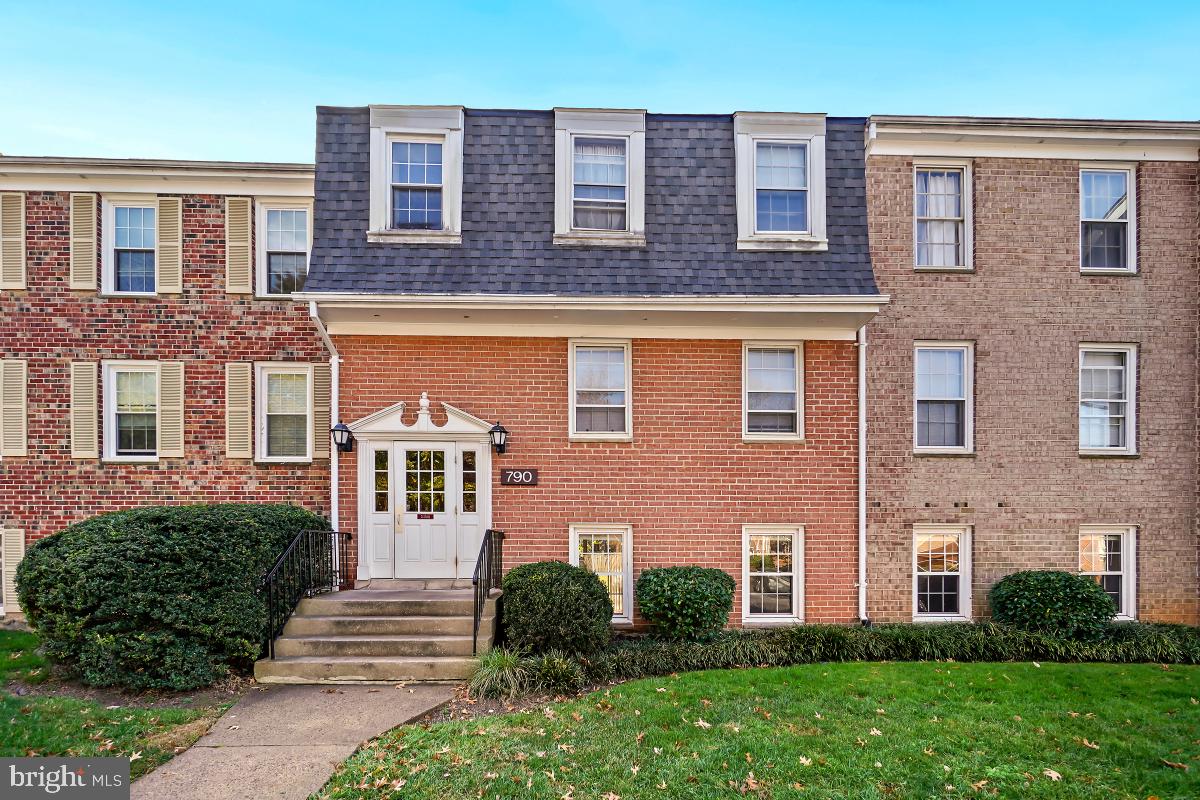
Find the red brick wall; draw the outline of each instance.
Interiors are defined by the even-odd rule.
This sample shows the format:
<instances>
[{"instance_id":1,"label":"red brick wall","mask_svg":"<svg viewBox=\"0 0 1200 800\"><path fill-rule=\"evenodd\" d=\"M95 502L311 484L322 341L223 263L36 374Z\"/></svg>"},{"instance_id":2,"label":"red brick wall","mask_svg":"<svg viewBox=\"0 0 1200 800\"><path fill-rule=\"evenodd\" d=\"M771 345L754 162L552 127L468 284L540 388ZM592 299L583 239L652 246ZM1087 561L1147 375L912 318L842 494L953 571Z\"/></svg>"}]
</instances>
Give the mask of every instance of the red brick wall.
<instances>
[{"instance_id":1,"label":"red brick wall","mask_svg":"<svg viewBox=\"0 0 1200 800\"><path fill-rule=\"evenodd\" d=\"M403 400L409 403L408 422L415 420L417 398L427 390L435 408L434 422L445 421L437 401L444 401L486 420L501 420L511 433L509 452L493 459L493 523L506 532L505 567L536 560L568 558L568 526L573 522L632 524L634 574L654 565L695 564L726 569L740 584L731 621L741 620L740 598L742 525L750 523L799 523L805 527L807 621L848 622L856 618L856 352L852 342L807 342L805 347L806 443L743 443L741 433L741 342L732 341L633 340L633 441L628 443L568 442L568 341L548 338L405 338L338 336L334 341L342 356L340 417L349 422ZM340 456L341 530L356 530L356 457ZM539 486L516 488L497 485L500 465L539 468Z\"/></svg>"},{"instance_id":2,"label":"red brick wall","mask_svg":"<svg viewBox=\"0 0 1200 800\"><path fill-rule=\"evenodd\" d=\"M1138 603L1141 619L1198 622L1200 617L1196 522L1197 240L1197 165L1193 163L1141 163L1137 176L1139 275L1114 277L1082 276L1079 271L1078 161L982 158L974 160L974 275L913 272L912 160L902 157L870 157L867 170L873 264L881 291L892 296L891 304L869 326L869 613L878 620L911 620L912 524L919 522L962 522L974 525L974 612L986 613L986 589L1006 573L1031 568L1078 569L1078 530L1085 523L1138 524ZM912 345L918 339L975 341L975 456L960 457L912 455ZM1077 421L1077 347L1082 342L1129 342L1139 344L1138 458L1079 457Z\"/></svg>"},{"instance_id":3,"label":"red brick wall","mask_svg":"<svg viewBox=\"0 0 1200 800\"><path fill-rule=\"evenodd\" d=\"M303 304L258 299L225 293L224 197L185 196L183 211L184 242L183 295L152 298L101 297L98 292L68 290L69 228L69 193L54 192L26 193L27 237L27 290L0 292L0 356L28 359L28 457L0 459L0 525L25 530L29 542L100 512L145 504L234 501L291 502L328 515L328 459L308 465L255 465L251 461L225 459L224 363L266 360L325 361L328 357ZM185 362L185 457L148 465L103 463L96 459L73 459L70 455L70 361L104 359L171 359Z\"/></svg>"}]
</instances>

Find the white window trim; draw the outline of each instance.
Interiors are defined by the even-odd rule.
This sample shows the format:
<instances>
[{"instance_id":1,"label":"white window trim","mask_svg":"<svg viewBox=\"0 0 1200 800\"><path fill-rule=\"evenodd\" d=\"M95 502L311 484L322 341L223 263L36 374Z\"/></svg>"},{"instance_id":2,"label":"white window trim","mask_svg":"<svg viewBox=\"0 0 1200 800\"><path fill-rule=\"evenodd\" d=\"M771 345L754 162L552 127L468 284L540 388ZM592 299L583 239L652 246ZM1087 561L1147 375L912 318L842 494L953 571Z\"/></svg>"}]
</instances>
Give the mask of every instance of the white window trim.
<instances>
[{"instance_id":1,"label":"white window trim","mask_svg":"<svg viewBox=\"0 0 1200 800\"><path fill-rule=\"evenodd\" d=\"M1078 262L1081 274L1088 275L1134 275L1138 273L1137 252L1137 190L1136 185L1137 173L1136 164L1129 162L1080 162L1077 183L1079 196L1078 207L1078 226L1077 235L1079 251ZM1082 179L1084 171L1113 172L1127 173L1128 203L1126 248L1127 267L1123 269L1097 268L1084 268L1083 260L1082 224L1084 220L1083 215L1083 194Z\"/></svg>"},{"instance_id":2,"label":"white window trim","mask_svg":"<svg viewBox=\"0 0 1200 800\"><path fill-rule=\"evenodd\" d=\"M259 463L311 463L313 457L314 425L315 418L313 368L312 363L290 362L260 362L255 364L254 397L255 461ZM267 382L266 377L270 374L304 374L307 378L308 408L308 425L306 456L267 456L267 446L266 403Z\"/></svg>"},{"instance_id":3,"label":"white window trim","mask_svg":"<svg viewBox=\"0 0 1200 800\"><path fill-rule=\"evenodd\" d=\"M569 339L568 344L568 385L569 441L608 441L627 442L633 440L633 398L632 363L632 339ZM622 347L625 352L625 432L581 432L576 429L576 351L578 347Z\"/></svg>"},{"instance_id":4,"label":"white window trim","mask_svg":"<svg viewBox=\"0 0 1200 800\"><path fill-rule=\"evenodd\" d=\"M633 620L633 604L634 600L633 581L633 554L632 525L621 523L597 523L593 524L573 523L569 525L569 563L579 567L579 533L616 533L623 537L622 551L623 559L623 578L622 585L624 614L613 614L612 622L616 623L631 624Z\"/></svg>"},{"instance_id":5,"label":"white window trim","mask_svg":"<svg viewBox=\"0 0 1200 800\"><path fill-rule=\"evenodd\" d=\"M914 270L920 272L973 272L973 184L972 161L968 159L919 159L914 162L913 175L913 260ZM963 254L964 264L955 266L930 266L917 264L917 236L918 222L916 212L916 180L918 170L956 169L962 171L963 243Z\"/></svg>"},{"instance_id":6,"label":"white window trim","mask_svg":"<svg viewBox=\"0 0 1200 800\"><path fill-rule=\"evenodd\" d=\"M102 208L101 225L102 245L101 294L122 297L154 297L158 296L159 282L158 272L159 268L158 235L161 220L158 211L158 200L157 195L114 194L101 196ZM115 211L116 207L155 208L155 240L154 247L155 269L155 292L116 291L115 224Z\"/></svg>"},{"instance_id":7,"label":"white window trim","mask_svg":"<svg viewBox=\"0 0 1200 800\"><path fill-rule=\"evenodd\" d=\"M313 202L292 198L254 197L255 221L256 297L267 299L290 299L292 294L275 294L265 291L269 285L267 270L267 220L268 212L274 210L305 210L307 217L308 252L306 256L306 271L311 251L313 236Z\"/></svg>"},{"instance_id":8,"label":"white window trim","mask_svg":"<svg viewBox=\"0 0 1200 800\"><path fill-rule=\"evenodd\" d=\"M1124 621L1137 620L1137 525L1115 525L1091 524L1081 526L1077 546L1077 572L1084 574L1078 563L1082 553L1081 542L1084 535L1111 534L1118 534L1122 536L1122 607L1133 612L1116 614L1113 619Z\"/></svg>"},{"instance_id":9,"label":"white window trim","mask_svg":"<svg viewBox=\"0 0 1200 800\"><path fill-rule=\"evenodd\" d=\"M1137 398L1138 348L1137 344L1097 343L1080 343L1076 361L1077 388L1076 419L1076 439L1079 443L1079 427L1082 398L1082 353L1087 352L1122 352L1126 354L1125 386L1126 396L1126 447L1096 448L1079 447L1078 454L1092 456L1101 455L1126 456L1137 455Z\"/></svg>"},{"instance_id":10,"label":"white window trim","mask_svg":"<svg viewBox=\"0 0 1200 800\"><path fill-rule=\"evenodd\" d=\"M804 526L799 524L751 524L742 526L742 548L741 603L743 624L764 626L775 624L784 625L804 622L805 612L805 585ZM749 579L749 542L751 536L760 534L774 535L789 534L793 537L793 604L794 614L750 614L749 609L750 602Z\"/></svg>"},{"instance_id":11,"label":"white window trim","mask_svg":"<svg viewBox=\"0 0 1200 800\"><path fill-rule=\"evenodd\" d=\"M645 193L646 179L645 138L645 110L564 109L555 108L555 196L553 244L576 246L645 247ZM624 232L573 228L574 160L574 141L576 137L617 138L626 139L626 173L627 228Z\"/></svg>"},{"instance_id":12,"label":"white window trim","mask_svg":"<svg viewBox=\"0 0 1200 800\"><path fill-rule=\"evenodd\" d=\"M911 558L911 597L913 622L954 622L969 621L972 617L972 526L960 524L942 524L922 523L913 525L913 532L910 540ZM935 614L918 612L917 536L927 534L959 534L959 602L960 614Z\"/></svg>"},{"instance_id":13,"label":"white window trim","mask_svg":"<svg viewBox=\"0 0 1200 800\"><path fill-rule=\"evenodd\" d=\"M103 423L103 461L119 463L157 463L160 459L158 452L161 448L158 440L161 435L161 379L158 361L139 360L106 360L101 362L102 370L102 396L101 400ZM156 451L154 455L117 455L116 450L116 375L120 372L150 372L155 375L156 385Z\"/></svg>"},{"instance_id":14,"label":"white window trim","mask_svg":"<svg viewBox=\"0 0 1200 800\"><path fill-rule=\"evenodd\" d=\"M966 341L939 341L919 340L913 342L912 373L913 378L912 399L912 440L914 453L955 455L974 454L974 343ZM964 390L965 396L964 419L964 443L963 447L918 446L917 351L926 349L964 350Z\"/></svg>"},{"instance_id":15,"label":"white window trim","mask_svg":"<svg viewBox=\"0 0 1200 800\"><path fill-rule=\"evenodd\" d=\"M773 441L792 442L803 442L805 438L805 376L804 345L802 341L753 341L743 341L741 378L742 388L741 394L742 416L742 437L744 442L769 442ZM796 367L797 429L796 433L780 433L750 432L748 425L749 421L748 394L748 354L751 349L793 349L796 353Z\"/></svg>"},{"instance_id":16,"label":"white window trim","mask_svg":"<svg viewBox=\"0 0 1200 800\"><path fill-rule=\"evenodd\" d=\"M376 243L453 245L461 243L462 223L464 109L460 106L370 106L370 199L368 241ZM400 230L390 228L391 220L391 145L392 141L414 141L439 143L443 145L442 186L442 230Z\"/></svg>"},{"instance_id":17,"label":"white window trim","mask_svg":"<svg viewBox=\"0 0 1200 800\"><path fill-rule=\"evenodd\" d=\"M828 251L826 208L826 124L824 115L758 112L736 112L734 118L735 152L737 189L736 193L738 229L737 250L795 251ZM756 228L756 149L759 142L788 144L805 143L807 147L809 232L758 232Z\"/></svg>"}]
</instances>

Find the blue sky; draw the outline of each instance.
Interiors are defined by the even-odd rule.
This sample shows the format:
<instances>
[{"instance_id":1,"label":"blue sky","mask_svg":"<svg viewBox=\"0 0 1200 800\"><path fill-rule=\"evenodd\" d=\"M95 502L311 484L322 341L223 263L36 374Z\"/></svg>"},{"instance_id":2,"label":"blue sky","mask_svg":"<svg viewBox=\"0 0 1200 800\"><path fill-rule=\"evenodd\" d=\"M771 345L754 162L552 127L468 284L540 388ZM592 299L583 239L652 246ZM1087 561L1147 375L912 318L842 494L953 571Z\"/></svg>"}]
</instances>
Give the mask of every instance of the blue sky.
<instances>
[{"instance_id":1,"label":"blue sky","mask_svg":"<svg viewBox=\"0 0 1200 800\"><path fill-rule=\"evenodd\" d=\"M612 0L541 2L309 2L99 3L0 1L4 45L0 52L0 151L6 154L312 161L314 106L378 103L447 103L478 107L541 108L560 106L644 107L658 112L821 111L834 115L889 113L1184 119L1200 119L1200 2L973 2L680 2L628 3Z\"/></svg>"}]
</instances>

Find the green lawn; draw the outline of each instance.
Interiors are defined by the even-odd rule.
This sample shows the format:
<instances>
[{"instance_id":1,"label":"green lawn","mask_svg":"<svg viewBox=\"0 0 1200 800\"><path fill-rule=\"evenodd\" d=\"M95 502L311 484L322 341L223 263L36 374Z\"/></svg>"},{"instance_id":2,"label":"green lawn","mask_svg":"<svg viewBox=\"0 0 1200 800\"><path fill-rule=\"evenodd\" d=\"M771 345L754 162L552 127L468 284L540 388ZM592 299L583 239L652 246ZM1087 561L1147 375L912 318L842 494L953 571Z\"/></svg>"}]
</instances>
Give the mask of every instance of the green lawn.
<instances>
[{"instance_id":1,"label":"green lawn","mask_svg":"<svg viewBox=\"0 0 1200 800\"><path fill-rule=\"evenodd\" d=\"M1200 798L1200 667L1086 664L843 663L772 669L703 672L637 681L532 712L462 722L400 727L367 744L340 767L318 798L624 798L915 798L938 797L1070 798Z\"/></svg>"},{"instance_id":2,"label":"green lawn","mask_svg":"<svg viewBox=\"0 0 1200 800\"><path fill-rule=\"evenodd\" d=\"M94 701L59 696L15 695L0 689L0 757L33 755L124 756L131 758L131 775L136 778L170 759L177 748L190 746L225 708L143 708L132 706L109 707ZM0 688L15 679L32 684L44 682L49 676L49 664L36 652L37 638L29 633L0 629Z\"/></svg>"}]
</instances>

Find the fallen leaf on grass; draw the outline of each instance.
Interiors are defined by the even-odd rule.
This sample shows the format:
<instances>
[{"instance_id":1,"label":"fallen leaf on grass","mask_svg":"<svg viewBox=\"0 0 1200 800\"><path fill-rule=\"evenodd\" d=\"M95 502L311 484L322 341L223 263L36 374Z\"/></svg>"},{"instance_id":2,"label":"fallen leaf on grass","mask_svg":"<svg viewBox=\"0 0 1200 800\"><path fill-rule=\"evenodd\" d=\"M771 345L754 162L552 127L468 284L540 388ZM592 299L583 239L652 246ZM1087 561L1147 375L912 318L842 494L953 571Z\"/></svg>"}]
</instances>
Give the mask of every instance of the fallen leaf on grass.
<instances>
[{"instance_id":1,"label":"fallen leaf on grass","mask_svg":"<svg viewBox=\"0 0 1200 800\"><path fill-rule=\"evenodd\" d=\"M1177 762L1170 761L1166 759L1159 759L1163 764L1169 767L1182 770L1186 772L1190 770L1189 765Z\"/></svg>"},{"instance_id":2,"label":"fallen leaf on grass","mask_svg":"<svg viewBox=\"0 0 1200 800\"><path fill-rule=\"evenodd\" d=\"M1060 781L1062 777L1061 774L1051 769L1047 768L1044 769L1042 774L1049 778L1050 780L1055 782Z\"/></svg>"},{"instance_id":3,"label":"fallen leaf on grass","mask_svg":"<svg viewBox=\"0 0 1200 800\"><path fill-rule=\"evenodd\" d=\"M881 736L883 735L881 731L876 728L872 728L870 731L870 735L875 736Z\"/></svg>"},{"instance_id":4,"label":"fallen leaf on grass","mask_svg":"<svg viewBox=\"0 0 1200 800\"><path fill-rule=\"evenodd\" d=\"M1087 748L1095 750L1099 750L1101 748L1098 744L1091 742L1085 738L1081 738L1077 740L1082 746Z\"/></svg>"},{"instance_id":5,"label":"fallen leaf on grass","mask_svg":"<svg viewBox=\"0 0 1200 800\"><path fill-rule=\"evenodd\" d=\"M798 762L803 766L809 766L813 763L811 759L802 755L797 757Z\"/></svg>"},{"instance_id":6,"label":"fallen leaf on grass","mask_svg":"<svg viewBox=\"0 0 1200 800\"><path fill-rule=\"evenodd\" d=\"M702 719L697 719L693 726L695 726L705 730L709 729L713 726L701 718Z\"/></svg>"}]
</instances>

